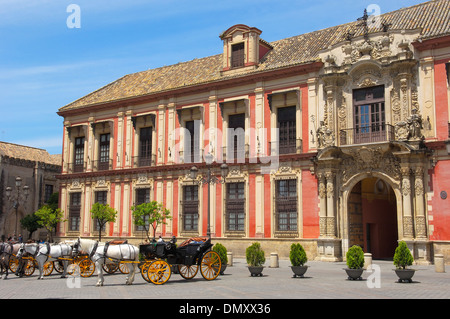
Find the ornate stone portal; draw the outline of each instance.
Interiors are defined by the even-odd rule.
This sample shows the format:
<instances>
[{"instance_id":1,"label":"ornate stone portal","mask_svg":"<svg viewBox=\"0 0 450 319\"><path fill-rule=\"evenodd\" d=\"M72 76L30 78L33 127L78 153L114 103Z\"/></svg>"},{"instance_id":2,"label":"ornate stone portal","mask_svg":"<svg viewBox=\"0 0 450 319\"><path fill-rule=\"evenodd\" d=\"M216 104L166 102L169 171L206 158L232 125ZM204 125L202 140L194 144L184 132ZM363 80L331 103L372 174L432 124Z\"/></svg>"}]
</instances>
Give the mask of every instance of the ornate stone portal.
<instances>
[{"instance_id":1,"label":"ornate stone portal","mask_svg":"<svg viewBox=\"0 0 450 319\"><path fill-rule=\"evenodd\" d=\"M369 33L367 26L368 21L366 12L360 25L364 27L364 33L357 36L350 32L344 37L343 41L327 48L318 54L324 63L324 68L318 83L318 95L322 95L317 112L311 115L320 124L315 132L318 154L314 161L314 171L317 177L320 206L319 218L320 234L318 241L318 259L333 261L342 260L349 247L349 231L348 200L354 186L365 178L377 177L394 190L397 211L398 239L407 241L417 261L429 261L430 245L428 241L427 223L424 187L425 173L429 167L429 152L422 146L424 125L421 112L425 110L419 105L418 94L419 63L414 54L414 49L411 43L420 35L420 30L389 30L389 25L381 23L380 32ZM424 113L427 119L427 125L433 125L434 117Z\"/></svg>"},{"instance_id":2,"label":"ornate stone portal","mask_svg":"<svg viewBox=\"0 0 450 319\"><path fill-rule=\"evenodd\" d=\"M328 147L320 151L314 161L315 171L319 186L320 211L319 215L320 225L320 236L318 240L318 259L326 261L341 261L349 247L350 229L349 224L348 201L353 188L358 182L366 178L375 177L382 180L394 190L397 210L398 230L398 239L407 241L414 253L416 262L428 262L430 258L430 245L427 240L427 233L425 201L423 186L425 168L427 164L429 153L427 149L417 148L403 142L392 142L378 144L340 148L341 147Z\"/></svg>"}]
</instances>

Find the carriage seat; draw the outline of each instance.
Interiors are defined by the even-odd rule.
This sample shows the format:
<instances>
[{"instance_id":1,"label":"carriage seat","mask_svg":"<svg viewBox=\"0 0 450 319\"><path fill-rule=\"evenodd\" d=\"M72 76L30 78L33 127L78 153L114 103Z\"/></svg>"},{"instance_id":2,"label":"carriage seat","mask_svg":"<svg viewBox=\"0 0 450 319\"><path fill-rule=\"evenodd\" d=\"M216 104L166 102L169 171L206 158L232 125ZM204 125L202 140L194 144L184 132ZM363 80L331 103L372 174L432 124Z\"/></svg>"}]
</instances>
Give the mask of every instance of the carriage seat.
<instances>
[{"instance_id":1,"label":"carriage seat","mask_svg":"<svg viewBox=\"0 0 450 319\"><path fill-rule=\"evenodd\" d=\"M207 241L209 239L206 237L191 237L193 238L188 239L181 243L179 247L183 247L188 245L192 243L197 243L195 244L202 243L203 243Z\"/></svg>"},{"instance_id":2,"label":"carriage seat","mask_svg":"<svg viewBox=\"0 0 450 319\"><path fill-rule=\"evenodd\" d=\"M128 242L128 240L126 239L114 239L116 240L112 240L107 243L109 245L116 245L127 244Z\"/></svg>"}]
</instances>

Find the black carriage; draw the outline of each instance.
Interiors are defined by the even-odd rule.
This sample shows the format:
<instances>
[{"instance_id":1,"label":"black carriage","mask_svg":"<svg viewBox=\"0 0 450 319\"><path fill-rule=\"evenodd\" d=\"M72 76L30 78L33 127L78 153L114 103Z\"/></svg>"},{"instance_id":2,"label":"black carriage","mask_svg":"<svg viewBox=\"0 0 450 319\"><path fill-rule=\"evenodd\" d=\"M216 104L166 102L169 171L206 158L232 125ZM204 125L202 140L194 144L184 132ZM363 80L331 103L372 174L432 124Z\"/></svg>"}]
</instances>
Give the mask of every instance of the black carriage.
<instances>
[{"instance_id":1,"label":"black carriage","mask_svg":"<svg viewBox=\"0 0 450 319\"><path fill-rule=\"evenodd\" d=\"M177 267L178 272L184 279L193 279L199 270L205 280L215 280L219 274L221 267L221 261L219 256L215 251L211 250L212 245L210 238L198 237L191 238L182 243L177 248L175 236L168 242L153 242L139 245L140 253L148 260L154 260L145 264L141 268L141 273L144 279L155 284L164 284L170 278L172 271L172 266Z\"/></svg>"}]
</instances>

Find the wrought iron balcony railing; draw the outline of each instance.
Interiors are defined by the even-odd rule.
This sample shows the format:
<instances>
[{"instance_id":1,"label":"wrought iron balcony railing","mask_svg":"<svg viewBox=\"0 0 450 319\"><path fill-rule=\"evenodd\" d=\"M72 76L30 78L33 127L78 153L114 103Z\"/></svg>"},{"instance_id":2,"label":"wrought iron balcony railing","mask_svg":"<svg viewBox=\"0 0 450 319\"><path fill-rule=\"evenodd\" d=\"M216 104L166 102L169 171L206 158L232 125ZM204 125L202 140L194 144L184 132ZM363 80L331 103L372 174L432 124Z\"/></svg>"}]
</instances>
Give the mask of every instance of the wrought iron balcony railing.
<instances>
[{"instance_id":1,"label":"wrought iron balcony railing","mask_svg":"<svg viewBox=\"0 0 450 319\"><path fill-rule=\"evenodd\" d=\"M339 131L339 141L341 146L357 144L373 143L378 142L391 141L395 140L395 135L394 126L387 124L380 124L378 125L365 126L356 128L343 129Z\"/></svg>"},{"instance_id":2,"label":"wrought iron balcony railing","mask_svg":"<svg viewBox=\"0 0 450 319\"><path fill-rule=\"evenodd\" d=\"M132 157L133 168L134 167L143 167L154 166L156 162L156 154L151 154L148 156L136 156Z\"/></svg>"}]
</instances>

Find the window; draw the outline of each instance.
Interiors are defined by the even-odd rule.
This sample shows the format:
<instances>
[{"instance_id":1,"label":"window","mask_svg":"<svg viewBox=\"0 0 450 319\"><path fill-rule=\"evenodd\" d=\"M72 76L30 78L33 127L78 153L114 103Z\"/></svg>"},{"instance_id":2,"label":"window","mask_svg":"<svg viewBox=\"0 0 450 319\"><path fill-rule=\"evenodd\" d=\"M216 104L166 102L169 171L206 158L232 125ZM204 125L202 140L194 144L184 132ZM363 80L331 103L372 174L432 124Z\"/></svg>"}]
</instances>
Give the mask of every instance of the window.
<instances>
[{"instance_id":1,"label":"window","mask_svg":"<svg viewBox=\"0 0 450 319\"><path fill-rule=\"evenodd\" d=\"M82 172L84 168L84 149L85 137L77 137L76 139L75 137L74 162L73 171L76 172Z\"/></svg>"},{"instance_id":2,"label":"window","mask_svg":"<svg viewBox=\"0 0 450 319\"><path fill-rule=\"evenodd\" d=\"M185 125L186 131L184 138L185 143L184 148L184 161L188 163L200 162L199 155L200 155L199 148L199 121L186 121Z\"/></svg>"},{"instance_id":3,"label":"window","mask_svg":"<svg viewBox=\"0 0 450 319\"><path fill-rule=\"evenodd\" d=\"M276 226L278 231L297 231L297 180L293 179L286 180L278 180L276 183L275 197L276 209Z\"/></svg>"},{"instance_id":4,"label":"window","mask_svg":"<svg viewBox=\"0 0 450 319\"><path fill-rule=\"evenodd\" d=\"M107 204L107 191L98 191L96 192L95 193L95 202L98 203L105 205ZM99 231L99 227L97 219L95 219L93 220L94 226L93 225L94 231Z\"/></svg>"},{"instance_id":5,"label":"window","mask_svg":"<svg viewBox=\"0 0 450 319\"><path fill-rule=\"evenodd\" d=\"M45 185L45 189L44 202L46 203L48 202L50 198L53 193L53 185L49 185L47 184Z\"/></svg>"},{"instance_id":6,"label":"window","mask_svg":"<svg viewBox=\"0 0 450 319\"><path fill-rule=\"evenodd\" d=\"M108 170L109 168L109 162L110 142L110 134L108 133L106 134L101 134L100 137L99 161L98 170Z\"/></svg>"},{"instance_id":7,"label":"window","mask_svg":"<svg viewBox=\"0 0 450 319\"><path fill-rule=\"evenodd\" d=\"M138 164L140 167L145 166L151 166L152 162L152 127L146 127L140 129L139 144L139 159Z\"/></svg>"},{"instance_id":8,"label":"window","mask_svg":"<svg viewBox=\"0 0 450 319\"><path fill-rule=\"evenodd\" d=\"M236 183L228 183L226 192L226 226L228 231L245 231L245 201L244 182L238 182Z\"/></svg>"},{"instance_id":9,"label":"window","mask_svg":"<svg viewBox=\"0 0 450 319\"><path fill-rule=\"evenodd\" d=\"M228 128L229 126L228 136L227 141L228 139L228 144L227 149L229 150L226 155L228 160L239 160L239 162L244 162L243 159L245 159L245 113L230 115L229 120Z\"/></svg>"},{"instance_id":10,"label":"window","mask_svg":"<svg viewBox=\"0 0 450 319\"><path fill-rule=\"evenodd\" d=\"M233 68L243 67L244 65L245 54L244 47L245 47L244 43L239 43L237 44L232 45L231 65L232 69Z\"/></svg>"},{"instance_id":11,"label":"window","mask_svg":"<svg viewBox=\"0 0 450 319\"><path fill-rule=\"evenodd\" d=\"M72 193L70 196L69 218L69 231L79 231L80 223L81 200L81 192L76 192L78 193Z\"/></svg>"},{"instance_id":12,"label":"window","mask_svg":"<svg viewBox=\"0 0 450 319\"><path fill-rule=\"evenodd\" d=\"M386 128L385 116L384 93L384 86L378 86L376 87L354 90L353 94L354 114L354 140L355 144L380 141L386 140L386 136L385 132Z\"/></svg>"},{"instance_id":13,"label":"window","mask_svg":"<svg viewBox=\"0 0 450 319\"><path fill-rule=\"evenodd\" d=\"M278 108L278 114L277 118L279 131L279 154L287 154L296 153L296 106L291 106L287 107Z\"/></svg>"},{"instance_id":14,"label":"window","mask_svg":"<svg viewBox=\"0 0 450 319\"><path fill-rule=\"evenodd\" d=\"M143 203L149 203L150 201L150 188L141 188L136 190L136 195L135 206L139 205ZM135 228L136 231L145 231L144 226L140 226L136 225ZM147 221L146 222L147 230L149 225Z\"/></svg>"},{"instance_id":15,"label":"window","mask_svg":"<svg viewBox=\"0 0 450 319\"><path fill-rule=\"evenodd\" d=\"M189 185L187 186L183 186L183 200L182 204L183 214L183 231L198 231L198 207L199 203L198 198L198 185Z\"/></svg>"}]
</instances>

